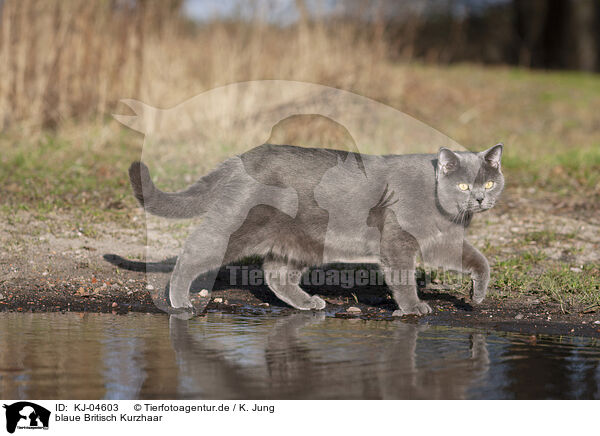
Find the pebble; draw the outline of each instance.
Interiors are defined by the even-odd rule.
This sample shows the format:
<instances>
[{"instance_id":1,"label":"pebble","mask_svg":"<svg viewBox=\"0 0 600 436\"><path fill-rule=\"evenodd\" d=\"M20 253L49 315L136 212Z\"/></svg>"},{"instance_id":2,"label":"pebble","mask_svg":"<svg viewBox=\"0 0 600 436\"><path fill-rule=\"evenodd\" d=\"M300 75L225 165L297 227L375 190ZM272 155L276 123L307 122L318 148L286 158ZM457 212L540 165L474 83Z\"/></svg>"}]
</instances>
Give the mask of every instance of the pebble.
<instances>
[{"instance_id":1,"label":"pebble","mask_svg":"<svg viewBox=\"0 0 600 436\"><path fill-rule=\"evenodd\" d=\"M352 306L345 311L348 313L360 313L362 312L360 308Z\"/></svg>"},{"instance_id":2,"label":"pebble","mask_svg":"<svg viewBox=\"0 0 600 436\"><path fill-rule=\"evenodd\" d=\"M596 325L600 325L600 321L595 321L594 324Z\"/></svg>"},{"instance_id":3,"label":"pebble","mask_svg":"<svg viewBox=\"0 0 600 436\"><path fill-rule=\"evenodd\" d=\"M146 287L146 289L150 291L154 290L154 287L150 284L149 283Z\"/></svg>"},{"instance_id":4,"label":"pebble","mask_svg":"<svg viewBox=\"0 0 600 436\"><path fill-rule=\"evenodd\" d=\"M223 302L223 298L221 298L217 297L216 299L215 297L213 301L216 303L221 303Z\"/></svg>"},{"instance_id":5,"label":"pebble","mask_svg":"<svg viewBox=\"0 0 600 436\"><path fill-rule=\"evenodd\" d=\"M265 303L260 303L259 306L265 307L269 307L270 305L269 303L263 302Z\"/></svg>"},{"instance_id":6,"label":"pebble","mask_svg":"<svg viewBox=\"0 0 600 436\"><path fill-rule=\"evenodd\" d=\"M392 314L393 317L399 317L404 316L404 312L402 310L398 309L399 310L395 310Z\"/></svg>"},{"instance_id":7,"label":"pebble","mask_svg":"<svg viewBox=\"0 0 600 436\"><path fill-rule=\"evenodd\" d=\"M3 294L1 292L0 294L0 300L3 300L5 298Z\"/></svg>"},{"instance_id":8,"label":"pebble","mask_svg":"<svg viewBox=\"0 0 600 436\"><path fill-rule=\"evenodd\" d=\"M112 306L114 308L118 307L118 305L115 301L114 303L113 301Z\"/></svg>"},{"instance_id":9,"label":"pebble","mask_svg":"<svg viewBox=\"0 0 600 436\"><path fill-rule=\"evenodd\" d=\"M111 285L111 290L116 291L117 291L121 288L120 287L118 284L115 284Z\"/></svg>"},{"instance_id":10,"label":"pebble","mask_svg":"<svg viewBox=\"0 0 600 436\"><path fill-rule=\"evenodd\" d=\"M515 319L520 320L524 318L524 315L519 313L519 315L518 313L515 317Z\"/></svg>"},{"instance_id":11,"label":"pebble","mask_svg":"<svg viewBox=\"0 0 600 436\"><path fill-rule=\"evenodd\" d=\"M578 273L582 272L582 269L577 267L572 267L571 266L570 271Z\"/></svg>"},{"instance_id":12,"label":"pebble","mask_svg":"<svg viewBox=\"0 0 600 436\"><path fill-rule=\"evenodd\" d=\"M207 297L209 295L209 291L205 289L203 289L199 292L199 296L202 297Z\"/></svg>"}]
</instances>

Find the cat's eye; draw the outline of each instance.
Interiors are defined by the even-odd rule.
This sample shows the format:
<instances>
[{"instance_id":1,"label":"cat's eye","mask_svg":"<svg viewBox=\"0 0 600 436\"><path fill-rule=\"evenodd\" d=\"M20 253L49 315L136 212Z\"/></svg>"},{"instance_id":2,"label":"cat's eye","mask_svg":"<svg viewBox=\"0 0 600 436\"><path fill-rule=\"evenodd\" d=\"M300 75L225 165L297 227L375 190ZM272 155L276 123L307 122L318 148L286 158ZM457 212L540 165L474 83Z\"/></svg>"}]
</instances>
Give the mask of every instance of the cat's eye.
<instances>
[{"instance_id":1,"label":"cat's eye","mask_svg":"<svg viewBox=\"0 0 600 436\"><path fill-rule=\"evenodd\" d=\"M467 191L469 188L468 184L463 183L459 183L461 184L458 184L459 189L462 191Z\"/></svg>"},{"instance_id":2,"label":"cat's eye","mask_svg":"<svg viewBox=\"0 0 600 436\"><path fill-rule=\"evenodd\" d=\"M485 189L490 189L494 186L494 182L492 181L488 181L485 185Z\"/></svg>"}]
</instances>

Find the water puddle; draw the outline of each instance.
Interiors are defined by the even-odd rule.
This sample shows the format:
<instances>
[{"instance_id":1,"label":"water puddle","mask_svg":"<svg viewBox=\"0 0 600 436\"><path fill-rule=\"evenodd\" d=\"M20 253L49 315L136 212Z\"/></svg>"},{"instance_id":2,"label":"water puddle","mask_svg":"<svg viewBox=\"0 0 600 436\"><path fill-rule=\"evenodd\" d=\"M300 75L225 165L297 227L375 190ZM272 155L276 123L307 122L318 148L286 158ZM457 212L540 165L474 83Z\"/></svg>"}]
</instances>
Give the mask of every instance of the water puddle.
<instances>
[{"instance_id":1,"label":"water puddle","mask_svg":"<svg viewBox=\"0 0 600 436\"><path fill-rule=\"evenodd\" d=\"M211 313L204 317L185 321L158 314L132 314L121 316L106 314L53 313L39 314L3 313L0 317L0 395L3 399L172 399L180 398L213 399L379 399L451 399L458 398L489 399L600 398L600 340L553 336L534 336L411 324L398 321L373 321L337 319L314 313L257 316Z\"/></svg>"}]
</instances>

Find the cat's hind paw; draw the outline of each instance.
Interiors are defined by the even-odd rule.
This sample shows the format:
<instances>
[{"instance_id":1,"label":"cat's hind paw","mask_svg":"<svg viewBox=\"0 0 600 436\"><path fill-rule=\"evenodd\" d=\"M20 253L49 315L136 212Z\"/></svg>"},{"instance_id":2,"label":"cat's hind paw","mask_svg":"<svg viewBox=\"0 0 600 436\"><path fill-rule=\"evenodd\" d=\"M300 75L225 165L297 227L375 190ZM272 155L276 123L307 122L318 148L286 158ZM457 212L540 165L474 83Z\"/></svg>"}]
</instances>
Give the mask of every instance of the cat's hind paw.
<instances>
[{"instance_id":1,"label":"cat's hind paw","mask_svg":"<svg viewBox=\"0 0 600 436\"><path fill-rule=\"evenodd\" d=\"M325 308L326 302L318 296L314 295L306 298L301 303L295 302L297 303L288 303L293 307L300 310L321 310Z\"/></svg>"},{"instance_id":2,"label":"cat's hind paw","mask_svg":"<svg viewBox=\"0 0 600 436\"><path fill-rule=\"evenodd\" d=\"M392 316L417 315L425 315L432 312L432 308L426 303L422 302L419 302L407 308L401 308L393 312Z\"/></svg>"},{"instance_id":3,"label":"cat's hind paw","mask_svg":"<svg viewBox=\"0 0 600 436\"><path fill-rule=\"evenodd\" d=\"M311 308L317 310L321 310L325 308L326 304L326 302L318 296L315 295L311 297L311 298Z\"/></svg>"}]
</instances>

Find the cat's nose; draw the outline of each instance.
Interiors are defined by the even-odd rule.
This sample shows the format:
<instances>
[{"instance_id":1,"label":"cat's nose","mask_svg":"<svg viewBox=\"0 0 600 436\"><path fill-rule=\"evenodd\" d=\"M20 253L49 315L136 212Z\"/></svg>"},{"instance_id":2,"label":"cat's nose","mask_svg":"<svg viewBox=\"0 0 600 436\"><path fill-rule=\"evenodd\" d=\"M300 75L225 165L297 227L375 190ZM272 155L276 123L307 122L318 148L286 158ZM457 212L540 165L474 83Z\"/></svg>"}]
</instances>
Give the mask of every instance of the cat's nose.
<instances>
[{"instance_id":1,"label":"cat's nose","mask_svg":"<svg viewBox=\"0 0 600 436\"><path fill-rule=\"evenodd\" d=\"M480 205L481 205L484 199L484 197L482 196L478 196L475 198L476 200L479 204Z\"/></svg>"}]
</instances>

